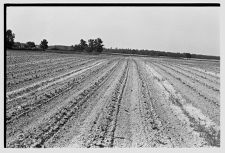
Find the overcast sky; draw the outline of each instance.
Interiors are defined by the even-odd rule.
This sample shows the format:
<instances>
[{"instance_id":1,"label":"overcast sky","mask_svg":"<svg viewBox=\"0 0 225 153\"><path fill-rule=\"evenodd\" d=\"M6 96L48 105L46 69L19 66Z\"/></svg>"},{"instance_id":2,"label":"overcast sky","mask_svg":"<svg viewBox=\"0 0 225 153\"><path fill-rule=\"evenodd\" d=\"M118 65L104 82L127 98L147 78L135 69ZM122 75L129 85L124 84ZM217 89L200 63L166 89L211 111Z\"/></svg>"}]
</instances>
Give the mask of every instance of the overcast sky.
<instances>
[{"instance_id":1,"label":"overcast sky","mask_svg":"<svg viewBox=\"0 0 225 153\"><path fill-rule=\"evenodd\" d=\"M192 7L194 8L189 7L9 7L7 10L7 29L11 29L16 36L15 41L24 42L33 41L38 45L43 38L47 39L50 45L73 45L79 43L80 38L87 40L91 38L96 38L100 37L103 41L105 47L110 47L158 50L176 52L186 52L210 55L219 55L219 7Z\"/></svg>"}]
</instances>

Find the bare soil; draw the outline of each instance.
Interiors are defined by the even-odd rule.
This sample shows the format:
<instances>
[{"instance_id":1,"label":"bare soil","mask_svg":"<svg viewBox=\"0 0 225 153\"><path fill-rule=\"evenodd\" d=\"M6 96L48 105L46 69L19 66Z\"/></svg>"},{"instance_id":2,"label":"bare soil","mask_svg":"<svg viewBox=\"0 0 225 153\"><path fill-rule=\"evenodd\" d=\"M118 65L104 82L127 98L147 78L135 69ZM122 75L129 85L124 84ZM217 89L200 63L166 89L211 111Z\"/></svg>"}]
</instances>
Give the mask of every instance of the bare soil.
<instances>
[{"instance_id":1,"label":"bare soil","mask_svg":"<svg viewBox=\"0 0 225 153\"><path fill-rule=\"evenodd\" d=\"M93 147L97 148L108 147L214 147L220 147L220 86L219 63L208 61L161 59L147 57L98 55L66 55L50 53L44 54L19 52L7 51L7 80L6 105L6 142L8 148L22 148L33 147L37 148L44 147L50 148L55 147L83 147L88 148ZM203 66L207 62L207 69Z\"/></svg>"}]
</instances>

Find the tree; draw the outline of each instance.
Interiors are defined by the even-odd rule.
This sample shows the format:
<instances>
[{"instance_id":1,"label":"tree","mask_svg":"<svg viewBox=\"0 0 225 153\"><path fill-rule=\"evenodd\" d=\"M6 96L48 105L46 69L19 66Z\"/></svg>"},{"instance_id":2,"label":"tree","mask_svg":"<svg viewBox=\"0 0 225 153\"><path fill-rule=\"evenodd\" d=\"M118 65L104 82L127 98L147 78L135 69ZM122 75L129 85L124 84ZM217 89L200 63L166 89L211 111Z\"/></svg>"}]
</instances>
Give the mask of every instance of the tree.
<instances>
[{"instance_id":1,"label":"tree","mask_svg":"<svg viewBox=\"0 0 225 153\"><path fill-rule=\"evenodd\" d=\"M31 49L36 47L34 42L29 41L29 42L26 43L27 48Z\"/></svg>"},{"instance_id":2,"label":"tree","mask_svg":"<svg viewBox=\"0 0 225 153\"><path fill-rule=\"evenodd\" d=\"M17 49L21 49L22 47L22 46L20 42L14 42L14 43L13 47Z\"/></svg>"},{"instance_id":3,"label":"tree","mask_svg":"<svg viewBox=\"0 0 225 153\"><path fill-rule=\"evenodd\" d=\"M189 53L185 53L185 57L187 58L191 58L191 54Z\"/></svg>"},{"instance_id":4,"label":"tree","mask_svg":"<svg viewBox=\"0 0 225 153\"><path fill-rule=\"evenodd\" d=\"M98 52L102 52L103 50L103 46L105 45L101 44L104 42L99 38L98 38L94 40L94 50Z\"/></svg>"},{"instance_id":5,"label":"tree","mask_svg":"<svg viewBox=\"0 0 225 153\"><path fill-rule=\"evenodd\" d=\"M12 49L12 48L14 44L14 42L15 34L11 32L13 31L9 29L9 30L6 31L6 44L8 49Z\"/></svg>"},{"instance_id":6,"label":"tree","mask_svg":"<svg viewBox=\"0 0 225 153\"><path fill-rule=\"evenodd\" d=\"M43 39L40 44L40 48L42 48L44 50L48 48L48 43L46 39Z\"/></svg>"},{"instance_id":7,"label":"tree","mask_svg":"<svg viewBox=\"0 0 225 153\"><path fill-rule=\"evenodd\" d=\"M74 50L84 51L83 50L87 49L88 46L85 40L81 39L80 42L80 44L76 44L73 46L71 46L75 49Z\"/></svg>"},{"instance_id":8,"label":"tree","mask_svg":"<svg viewBox=\"0 0 225 153\"><path fill-rule=\"evenodd\" d=\"M81 46L78 44L79 45L75 44L73 47L74 50L81 50Z\"/></svg>"},{"instance_id":9,"label":"tree","mask_svg":"<svg viewBox=\"0 0 225 153\"><path fill-rule=\"evenodd\" d=\"M98 52L102 52L103 50L103 46L105 45L101 44L104 42L99 38L95 39L89 39L88 41L88 45L87 42L85 40L81 39L79 44L74 44L76 45L72 46L74 50L78 50L82 51L87 50L85 51L91 52L95 51Z\"/></svg>"},{"instance_id":10,"label":"tree","mask_svg":"<svg viewBox=\"0 0 225 153\"><path fill-rule=\"evenodd\" d=\"M88 50L86 51L91 52L94 50L94 43L95 45L94 41L95 43L94 39L89 39L88 42Z\"/></svg>"},{"instance_id":11,"label":"tree","mask_svg":"<svg viewBox=\"0 0 225 153\"><path fill-rule=\"evenodd\" d=\"M88 42L88 51L90 52L94 51L98 52L102 52L103 50L103 46L105 45L101 44L104 42L99 38L95 39L89 39Z\"/></svg>"},{"instance_id":12,"label":"tree","mask_svg":"<svg viewBox=\"0 0 225 153\"><path fill-rule=\"evenodd\" d=\"M80 45L81 50L85 50L88 46L85 40L81 39L80 42L79 47Z\"/></svg>"}]
</instances>

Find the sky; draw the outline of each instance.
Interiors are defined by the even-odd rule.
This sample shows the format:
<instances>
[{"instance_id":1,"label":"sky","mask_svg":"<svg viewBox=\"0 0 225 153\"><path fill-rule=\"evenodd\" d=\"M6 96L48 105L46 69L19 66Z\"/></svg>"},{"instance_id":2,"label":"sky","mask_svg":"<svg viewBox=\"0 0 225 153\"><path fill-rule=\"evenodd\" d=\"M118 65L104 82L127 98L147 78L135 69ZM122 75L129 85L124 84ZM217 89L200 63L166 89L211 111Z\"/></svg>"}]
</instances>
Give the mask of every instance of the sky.
<instances>
[{"instance_id":1,"label":"sky","mask_svg":"<svg viewBox=\"0 0 225 153\"><path fill-rule=\"evenodd\" d=\"M198 54L213 55L220 56L220 30L219 23L220 19L218 7L7 7L7 29L11 29L15 35L15 41L23 42L32 41L39 45L42 39L47 39L50 45L66 45L70 46L79 43L80 39L88 40L89 39L101 38L105 47L120 48L145 49L175 52L188 52Z\"/></svg>"}]
</instances>

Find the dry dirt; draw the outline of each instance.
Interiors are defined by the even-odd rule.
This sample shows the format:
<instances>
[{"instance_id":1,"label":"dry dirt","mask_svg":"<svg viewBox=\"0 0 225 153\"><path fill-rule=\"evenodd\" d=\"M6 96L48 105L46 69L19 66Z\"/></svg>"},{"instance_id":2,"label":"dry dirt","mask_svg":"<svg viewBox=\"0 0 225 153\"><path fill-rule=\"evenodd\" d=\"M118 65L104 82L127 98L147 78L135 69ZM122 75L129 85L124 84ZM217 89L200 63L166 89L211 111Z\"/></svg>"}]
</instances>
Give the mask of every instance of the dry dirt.
<instances>
[{"instance_id":1,"label":"dry dirt","mask_svg":"<svg viewBox=\"0 0 225 153\"><path fill-rule=\"evenodd\" d=\"M7 85L6 100L6 144L7 148L40 147L149 147L220 147L220 89L219 62L211 61L207 61L207 68L203 67L202 61L192 60L126 56L92 55L62 55L50 53L46 54L32 53L27 54L22 52L7 52L7 60L6 81Z\"/></svg>"}]
</instances>

